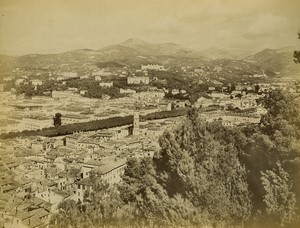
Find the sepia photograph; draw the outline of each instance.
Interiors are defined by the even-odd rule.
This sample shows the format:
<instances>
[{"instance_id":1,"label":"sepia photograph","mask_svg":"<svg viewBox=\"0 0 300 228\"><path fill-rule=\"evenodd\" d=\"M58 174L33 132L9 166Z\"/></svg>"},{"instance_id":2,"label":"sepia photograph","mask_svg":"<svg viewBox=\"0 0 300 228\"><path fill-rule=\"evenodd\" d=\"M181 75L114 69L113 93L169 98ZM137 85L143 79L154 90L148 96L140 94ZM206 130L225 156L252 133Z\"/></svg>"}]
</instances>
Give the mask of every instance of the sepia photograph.
<instances>
[{"instance_id":1,"label":"sepia photograph","mask_svg":"<svg viewBox=\"0 0 300 228\"><path fill-rule=\"evenodd\" d=\"M300 228L300 0L89 0L0 0L0 228L222 228Z\"/></svg>"}]
</instances>

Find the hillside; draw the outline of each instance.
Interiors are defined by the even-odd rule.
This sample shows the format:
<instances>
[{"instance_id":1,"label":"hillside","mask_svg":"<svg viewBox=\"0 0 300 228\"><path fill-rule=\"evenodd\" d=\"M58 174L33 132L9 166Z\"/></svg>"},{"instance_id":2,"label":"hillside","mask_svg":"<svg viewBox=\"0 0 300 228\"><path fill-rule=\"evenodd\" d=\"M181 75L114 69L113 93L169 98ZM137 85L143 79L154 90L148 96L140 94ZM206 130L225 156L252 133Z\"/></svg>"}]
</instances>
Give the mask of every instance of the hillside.
<instances>
[{"instance_id":1,"label":"hillside","mask_svg":"<svg viewBox=\"0 0 300 228\"><path fill-rule=\"evenodd\" d=\"M299 76L300 70L298 65L293 62L293 48L289 47L290 48L270 49L265 49L261 51L247 57L246 60L248 60L252 61L266 71L273 72L277 74L279 73L280 74L284 76L292 76L296 77Z\"/></svg>"}]
</instances>

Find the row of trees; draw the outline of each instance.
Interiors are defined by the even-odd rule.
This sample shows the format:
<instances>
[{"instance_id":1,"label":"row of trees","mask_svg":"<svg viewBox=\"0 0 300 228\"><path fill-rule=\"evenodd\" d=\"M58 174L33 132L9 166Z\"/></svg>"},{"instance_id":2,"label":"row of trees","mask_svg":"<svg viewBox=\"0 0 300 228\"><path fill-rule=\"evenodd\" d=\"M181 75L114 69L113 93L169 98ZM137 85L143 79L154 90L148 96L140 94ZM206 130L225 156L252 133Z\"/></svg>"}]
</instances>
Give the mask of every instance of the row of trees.
<instances>
[{"instance_id":1,"label":"row of trees","mask_svg":"<svg viewBox=\"0 0 300 228\"><path fill-rule=\"evenodd\" d=\"M95 131L96 130L111 128L121 126L128 125L132 123L132 116L117 117L113 117L101 120L97 120L86 122L69 124L65 125L60 125L59 122L61 123L58 116L55 116L54 119L56 126L54 127L47 128L40 130L27 130L20 132L11 132L6 134L2 134L1 133L0 138L4 139L20 137L34 136L38 135L41 136L52 137L64 135L72 134L75 132Z\"/></svg>"},{"instance_id":2,"label":"row of trees","mask_svg":"<svg viewBox=\"0 0 300 228\"><path fill-rule=\"evenodd\" d=\"M129 158L121 183L115 186L104 186L98 178L92 179L94 196L90 199L90 192L85 195L87 200L76 205L73 201L64 202L60 206L60 213L52 217L51 224L59 226L66 226L89 227L101 224L116 225L168 225L185 226L189 225L200 227L207 225L217 227L231 226L262 227L299 227L300 177L300 108L296 98L280 91L272 91L264 101L265 107L269 110L258 126L250 125L243 128L227 127L218 122L207 123L199 117L197 110L191 109L184 120L171 130L167 130L161 137L159 141L161 149L151 158L138 159L134 158Z\"/></svg>"},{"instance_id":3,"label":"row of trees","mask_svg":"<svg viewBox=\"0 0 300 228\"><path fill-rule=\"evenodd\" d=\"M5 139L20 137L36 136L37 135L41 136L52 137L71 134L75 132L82 132L99 130L103 129L107 129L120 126L128 125L132 124L133 120L133 116L116 117L106 118L108 119L96 120L87 122L77 123L62 125L61 119L62 115L60 113L56 113L53 119L54 127L47 128L40 130L27 130L20 132L12 132L5 134L1 134L0 138ZM164 111L156 112L141 116L141 121L160 119L175 117L181 116L185 115L186 111L185 109L177 110L175 109L171 111Z\"/></svg>"}]
</instances>

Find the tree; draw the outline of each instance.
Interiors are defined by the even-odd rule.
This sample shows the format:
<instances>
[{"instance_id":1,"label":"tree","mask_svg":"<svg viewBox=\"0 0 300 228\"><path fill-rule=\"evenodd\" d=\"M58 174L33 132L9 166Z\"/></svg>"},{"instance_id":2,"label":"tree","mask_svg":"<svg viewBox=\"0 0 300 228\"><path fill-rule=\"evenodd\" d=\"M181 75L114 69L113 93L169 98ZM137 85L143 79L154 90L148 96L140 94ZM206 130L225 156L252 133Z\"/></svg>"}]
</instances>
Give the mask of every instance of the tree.
<instances>
[{"instance_id":1,"label":"tree","mask_svg":"<svg viewBox=\"0 0 300 228\"><path fill-rule=\"evenodd\" d=\"M124 172L123 183L119 187L121 197L125 204L131 205L131 207L135 208L133 215L136 222L141 223L148 223L154 219L157 224L164 225L168 220L168 216L167 209L169 204L168 201L169 199L165 191L162 186L158 184L156 178L155 179L156 174L153 165L152 160L149 158L138 159L134 158L130 158L127 163L127 166Z\"/></svg>"},{"instance_id":2,"label":"tree","mask_svg":"<svg viewBox=\"0 0 300 228\"><path fill-rule=\"evenodd\" d=\"M78 210L78 206L74 200L66 200L62 202L61 202L58 207L59 213L55 214L51 217L50 224L54 227L62 228L72 226L74 227L82 222L81 220L80 211Z\"/></svg>"},{"instance_id":3,"label":"tree","mask_svg":"<svg viewBox=\"0 0 300 228\"><path fill-rule=\"evenodd\" d=\"M19 85L16 89L16 93L19 94L23 94L27 97L31 97L34 96L36 91L35 92L35 88L32 84L32 83L23 84L23 83Z\"/></svg>"},{"instance_id":4,"label":"tree","mask_svg":"<svg viewBox=\"0 0 300 228\"><path fill-rule=\"evenodd\" d=\"M62 115L60 113L56 113L54 117L53 118L54 126L56 127L61 125L62 123L61 124L61 119Z\"/></svg>"},{"instance_id":5,"label":"tree","mask_svg":"<svg viewBox=\"0 0 300 228\"><path fill-rule=\"evenodd\" d=\"M284 171L279 162L276 168L272 170L268 170L265 172L261 172L261 179L265 194L263 198L263 201L265 205L265 212L268 218L268 222L272 221L276 225L286 225L291 223L295 219L296 211L296 201L295 194L291 191L292 187L292 183L290 181L288 173Z\"/></svg>"},{"instance_id":6,"label":"tree","mask_svg":"<svg viewBox=\"0 0 300 228\"><path fill-rule=\"evenodd\" d=\"M156 170L154 168L152 159L148 158L139 159L131 158L128 161L123 178L123 182L119 186L121 197L125 204L128 205L132 213L134 221L138 225L150 225L152 224L164 226L173 225L208 225L209 222L207 214L203 213L200 208L195 207L191 201L179 194L177 194L173 197L169 196L164 188L158 182Z\"/></svg>"},{"instance_id":7,"label":"tree","mask_svg":"<svg viewBox=\"0 0 300 228\"><path fill-rule=\"evenodd\" d=\"M295 209L299 207L300 193L297 189L300 178L299 172L300 168L300 151L299 147L300 133L299 122L300 118L299 113L299 102L297 102L296 97L286 92L279 90L274 90L265 97L263 103L269 112L262 117L261 124L252 131L247 133L249 140L248 144L244 148L244 154L243 163L248 171L248 183L253 195L252 199L253 203L253 219L262 222L267 219L277 221L277 225L286 225L297 218L294 215L300 212ZM282 200L289 194L289 199ZM294 182L297 186L291 187Z\"/></svg>"},{"instance_id":8,"label":"tree","mask_svg":"<svg viewBox=\"0 0 300 228\"><path fill-rule=\"evenodd\" d=\"M210 220L218 222L225 221L229 224L232 222L245 222L250 214L251 206L250 196L246 179L246 173L245 168L239 163L237 148L232 144L225 146L214 138L212 134L206 130L205 124L199 119L195 120L195 116L191 111L188 116L192 119L187 119L175 129L164 133L160 140L161 151L154 156L154 165L156 172L160 174L157 179L167 192L169 196L174 197L178 194L191 201L196 208L203 210L207 210Z\"/></svg>"},{"instance_id":9,"label":"tree","mask_svg":"<svg viewBox=\"0 0 300 228\"><path fill-rule=\"evenodd\" d=\"M300 51L294 51L294 62L296 63L300 63ZM298 39L300 39L300 32L298 32Z\"/></svg>"}]
</instances>

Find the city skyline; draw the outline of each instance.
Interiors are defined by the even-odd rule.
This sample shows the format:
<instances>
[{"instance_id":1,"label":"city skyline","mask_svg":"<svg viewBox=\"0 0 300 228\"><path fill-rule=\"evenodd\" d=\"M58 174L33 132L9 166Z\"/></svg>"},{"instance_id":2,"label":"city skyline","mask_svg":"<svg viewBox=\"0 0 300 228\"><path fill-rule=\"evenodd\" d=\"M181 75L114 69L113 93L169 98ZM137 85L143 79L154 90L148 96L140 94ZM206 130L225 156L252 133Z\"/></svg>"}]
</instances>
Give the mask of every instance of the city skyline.
<instances>
[{"instance_id":1,"label":"city skyline","mask_svg":"<svg viewBox=\"0 0 300 228\"><path fill-rule=\"evenodd\" d=\"M0 5L1 16L0 25L0 54L19 55L34 53L58 53L83 48L98 49L111 44L121 43L129 38L137 38L152 43L160 43L173 42L188 48L196 50L202 50L213 46L237 49L250 49L257 50L267 48L278 48L298 45L297 34L299 27L297 23L300 19L297 12L300 7L300 3L292 0L287 2L277 1L249 2L227 1L170 1L136 1L132 0L122 1L94 1L84 2L80 0L71 1L67 0L41 1L32 0L24 2L18 0L2 1Z\"/></svg>"}]
</instances>

